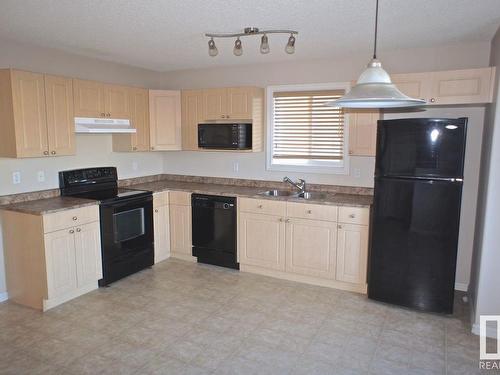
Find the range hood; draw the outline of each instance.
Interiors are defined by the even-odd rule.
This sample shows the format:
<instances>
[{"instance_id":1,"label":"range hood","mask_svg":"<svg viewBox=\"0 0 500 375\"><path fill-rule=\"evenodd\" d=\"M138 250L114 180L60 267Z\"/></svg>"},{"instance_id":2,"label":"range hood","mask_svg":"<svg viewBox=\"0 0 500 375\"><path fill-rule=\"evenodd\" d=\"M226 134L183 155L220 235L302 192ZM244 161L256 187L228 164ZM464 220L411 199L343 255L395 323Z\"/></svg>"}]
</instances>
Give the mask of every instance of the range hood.
<instances>
[{"instance_id":1,"label":"range hood","mask_svg":"<svg viewBox=\"0 0 500 375\"><path fill-rule=\"evenodd\" d=\"M98 134L109 133L136 133L136 129L131 126L130 121L131 120L125 119L93 118L75 117L75 133L94 133Z\"/></svg>"}]
</instances>

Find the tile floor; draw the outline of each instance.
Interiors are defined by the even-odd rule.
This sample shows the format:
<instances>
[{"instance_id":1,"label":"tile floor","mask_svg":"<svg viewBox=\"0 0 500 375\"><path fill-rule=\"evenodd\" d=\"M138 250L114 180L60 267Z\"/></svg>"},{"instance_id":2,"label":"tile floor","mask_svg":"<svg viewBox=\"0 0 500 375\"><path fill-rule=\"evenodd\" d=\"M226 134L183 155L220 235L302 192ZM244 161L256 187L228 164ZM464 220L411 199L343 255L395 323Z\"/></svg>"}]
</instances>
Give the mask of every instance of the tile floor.
<instances>
[{"instance_id":1,"label":"tile floor","mask_svg":"<svg viewBox=\"0 0 500 375\"><path fill-rule=\"evenodd\" d=\"M418 313L368 300L361 295L274 279L211 266L194 264L171 259L156 266L60 306L44 314L9 303L0 304L0 374L317 374L478 374L478 338L469 333L467 306L458 297L454 317L447 317Z\"/></svg>"}]
</instances>

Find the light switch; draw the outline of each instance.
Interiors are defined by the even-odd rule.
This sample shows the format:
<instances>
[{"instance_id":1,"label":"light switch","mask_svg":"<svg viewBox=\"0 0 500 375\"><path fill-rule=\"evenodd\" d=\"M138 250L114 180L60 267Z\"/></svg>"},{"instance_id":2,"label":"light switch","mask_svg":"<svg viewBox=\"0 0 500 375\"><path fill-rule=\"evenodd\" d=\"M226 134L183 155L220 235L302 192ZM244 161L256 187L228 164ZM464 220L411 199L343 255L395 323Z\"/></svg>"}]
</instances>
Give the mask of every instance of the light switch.
<instances>
[{"instance_id":1,"label":"light switch","mask_svg":"<svg viewBox=\"0 0 500 375\"><path fill-rule=\"evenodd\" d=\"M361 170L358 168L354 168L353 170L353 174L354 178L360 178L361 176Z\"/></svg>"},{"instance_id":2,"label":"light switch","mask_svg":"<svg viewBox=\"0 0 500 375\"><path fill-rule=\"evenodd\" d=\"M237 162L233 162L233 172L237 173L239 170L239 163Z\"/></svg>"},{"instance_id":3,"label":"light switch","mask_svg":"<svg viewBox=\"0 0 500 375\"><path fill-rule=\"evenodd\" d=\"M45 175L44 171L38 171L37 174L37 178L38 182L44 182L45 180Z\"/></svg>"},{"instance_id":4,"label":"light switch","mask_svg":"<svg viewBox=\"0 0 500 375\"><path fill-rule=\"evenodd\" d=\"M16 171L12 173L12 180L13 184L20 184L21 182L21 172L17 171Z\"/></svg>"}]
</instances>

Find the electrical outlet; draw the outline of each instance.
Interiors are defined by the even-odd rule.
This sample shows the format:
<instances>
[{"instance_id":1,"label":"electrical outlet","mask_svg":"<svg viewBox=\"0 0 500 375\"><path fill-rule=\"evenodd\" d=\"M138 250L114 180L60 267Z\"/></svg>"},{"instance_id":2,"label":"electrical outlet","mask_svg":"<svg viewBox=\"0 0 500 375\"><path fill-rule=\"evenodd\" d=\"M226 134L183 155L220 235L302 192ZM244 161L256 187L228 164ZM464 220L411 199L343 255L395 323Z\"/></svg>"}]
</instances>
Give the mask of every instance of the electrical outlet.
<instances>
[{"instance_id":1,"label":"electrical outlet","mask_svg":"<svg viewBox=\"0 0 500 375\"><path fill-rule=\"evenodd\" d=\"M239 163L237 162L233 162L233 172L237 173L239 170Z\"/></svg>"},{"instance_id":2,"label":"electrical outlet","mask_svg":"<svg viewBox=\"0 0 500 375\"><path fill-rule=\"evenodd\" d=\"M44 182L45 180L45 175L44 171L38 171L37 174L37 178L38 182Z\"/></svg>"},{"instance_id":3,"label":"electrical outlet","mask_svg":"<svg viewBox=\"0 0 500 375\"><path fill-rule=\"evenodd\" d=\"M353 170L353 174L354 178L360 178L361 176L361 170L358 168L354 168Z\"/></svg>"},{"instance_id":4,"label":"electrical outlet","mask_svg":"<svg viewBox=\"0 0 500 375\"><path fill-rule=\"evenodd\" d=\"M139 170L138 169L138 163L137 161L133 161L132 164L132 169L135 171Z\"/></svg>"},{"instance_id":5,"label":"electrical outlet","mask_svg":"<svg viewBox=\"0 0 500 375\"><path fill-rule=\"evenodd\" d=\"M13 184L20 184L21 182L21 172L17 171L16 171L12 173L12 180Z\"/></svg>"}]
</instances>

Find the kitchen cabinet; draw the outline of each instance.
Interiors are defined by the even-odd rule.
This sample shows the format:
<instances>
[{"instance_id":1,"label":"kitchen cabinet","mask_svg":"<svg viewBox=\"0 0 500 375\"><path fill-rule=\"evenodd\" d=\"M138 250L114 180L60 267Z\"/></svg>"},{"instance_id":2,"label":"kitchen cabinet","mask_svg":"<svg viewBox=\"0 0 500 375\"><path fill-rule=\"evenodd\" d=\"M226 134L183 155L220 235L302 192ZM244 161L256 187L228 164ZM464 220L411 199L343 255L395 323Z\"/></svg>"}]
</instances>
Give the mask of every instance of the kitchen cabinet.
<instances>
[{"instance_id":1,"label":"kitchen cabinet","mask_svg":"<svg viewBox=\"0 0 500 375\"><path fill-rule=\"evenodd\" d=\"M181 102L181 111L182 115L181 119L182 125L182 150L189 150L194 151L198 150L198 124L203 122L203 90L183 90L181 93L182 104Z\"/></svg>"},{"instance_id":2,"label":"kitchen cabinet","mask_svg":"<svg viewBox=\"0 0 500 375\"><path fill-rule=\"evenodd\" d=\"M164 260L170 257L170 216L168 192L160 192L154 194L153 202L154 220L154 238L155 258L154 260L155 264Z\"/></svg>"},{"instance_id":3,"label":"kitchen cabinet","mask_svg":"<svg viewBox=\"0 0 500 375\"><path fill-rule=\"evenodd\" d=\"M391 75L392 80L403 93L410 96L423 99L427 101L427 105L450 105L491 103L493 96L493 85L495 73L495 67L488 67L486 68L472 69L419 73L397 74Z\"/></svg>"},{"instance_id":4,"label":"kitchen cabinet","mask_svg":"<svg viewBox=\"0 0 500 375\"><path fill-rule=\"evenodd\" d=\"M173 191L169 193L170 205L170 233L171 255L173 257L191 261L196 261L196 258L192 256L192 247L191 198L191 194L186 192L179 192Z\"/></svg>"},{"instance_id":5,"label":"kitchen cabinet","mask_svg":"<svg viewBox=\"0 0 500 375\"><path fill-rule=\"evenodd\" d=\"M366 110L361 109L357 110L351 110L346 114L349 118L349 154L353 156L375 156L376 152L376 144L377 122L380 118L380 112L377 110Z\"/></svg>"},{"instance_id":6,"label":"kitchen cabinet","mask_svg":"<svg viewBox=\"0 0 500 375\"><path fill-rule=\"evenodd\" d=\"M6 275L9 298L15 302L44 311L97 288L99 279L102 278L102 267L99 218L99 207L95 205L42 215L34 215L11 211L2 210L2 219L4 234L4 248L6 264Z\"/></svg>"},{"instance_id":7,"label":"kitchen cabinet","mask_svg":"<svg viewBox=\"0 0 500 375\"><path fill-rule=\"evenodd\" d=\"M150 137L149 114L149 93L147 89L133 88L128 89L129 112L129 116L132 126L136 129L136 133L122 134L113 134L113 151L124 152L142 152L150 150Z\"/></svg>"},{"instance_id":8,"label":"kitchen cabinet","mask_svg":"<svg viewBox=\"0 0 500 375\"><path fill-rule=\"evenodd\" d=\"M181 98L180 91L164 90L149 90L150 127L150 150L157 151L181 150L182 146L181 141Z\"/></svg>"},{"instance_id":9,"label":"kitchen cabinet","mask_svg":"<svg viewBox=\"0 0 500 375\"><path fill-rule=\"evenodd\" d=\"M74 107L75 117L86 117L97 118L101 117L105 118L128 119L130 115L129 110L128 92L129 88L127 87L86 80L73 79L74 99Z\"/></svg>"},{"instance_id":10,"label":"kitchen cabinet","mask_svg":"<svg viewBox=\"0 0 500 375\"><path fill-rule=\"evenodd\" d=\"M234 88L228 88L206 89L202 91L204 112L203 120L219 120L223 119L246 120L252 119L253 115L253 98L259 96L258 92L260 89L253 87L238 87Z\"/></svg>"},{"instance_id":11,"label":"kitchen cabinet","mask_svg":"<svg viewBox=\"0 0 500 375\"><path fill-rule=\"evenodd\" d=\"M75 154L72 81L66 78L8 69L2 69L0 73L0 119L2 123L0 130L0 156L17 158L30 157L41 157Z\"/></svg>"},{"instance_id":12,"label":"kitchen cabinet","mask_svg":"<svg viewBox=\"0 0 500 375\"><path fill-rule=\"evenodd\" d=\"M369 208L325 205L308 203L288 202L248 198L240 198L238 202L239 208L239 224L238 253L241 270L263 274L270 276L358 292L366 293L366 274L368 250L368 234Z\"/></svg>"},{"instance_id":13,"label":"kitchen cabinet","mask_svg":"<svg viewBox=\"0 0 500 375\"><path fill-rule=\"evenodd\" d=\"M203 101L203 120L216 120L225 119L227 114L227 88L219 88L217 89L206 89L202 91Z\"/></svg>"}]
</instances>

